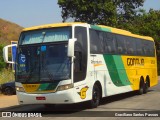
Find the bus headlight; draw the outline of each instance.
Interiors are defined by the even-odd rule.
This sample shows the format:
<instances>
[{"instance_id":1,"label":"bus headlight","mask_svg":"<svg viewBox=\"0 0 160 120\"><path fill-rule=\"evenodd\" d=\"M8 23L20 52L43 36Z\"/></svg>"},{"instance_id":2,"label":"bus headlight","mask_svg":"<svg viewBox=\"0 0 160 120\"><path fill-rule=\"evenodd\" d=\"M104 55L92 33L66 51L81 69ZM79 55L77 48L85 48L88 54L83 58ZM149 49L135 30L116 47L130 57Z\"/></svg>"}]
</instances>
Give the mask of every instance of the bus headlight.
<instances>
[{"instance_id":1,"label":"bus headlight","mask_svg":"<svg viewBox=\"0 0 160 120\"><path fill-rule=\"evenodd\" d=\"M62 85L57 88L57 91L67 90L68 89L73 88L73 84L65 84L67 85Z\"/></svg>"},{"instance_id":2,"label":"bus headlight","mask_svg":"<svg viewBox=\"0 0 160 120\"><path fill-rule=\"evenodd\" d=\"M21 92L25 92L24 88L22 87L20 87L16 86L16 91Z\"/></svg>"}]
</instances>

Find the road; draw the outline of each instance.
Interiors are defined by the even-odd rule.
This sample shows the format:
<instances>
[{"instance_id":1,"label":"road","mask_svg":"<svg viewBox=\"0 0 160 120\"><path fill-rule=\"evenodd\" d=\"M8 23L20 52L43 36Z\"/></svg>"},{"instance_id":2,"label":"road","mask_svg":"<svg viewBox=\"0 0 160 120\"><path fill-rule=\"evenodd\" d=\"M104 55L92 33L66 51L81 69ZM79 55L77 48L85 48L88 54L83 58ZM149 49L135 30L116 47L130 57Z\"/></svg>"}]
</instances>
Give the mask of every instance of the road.
<instances>
[{"instance_id":1,"label":"road","mask_svg":"<svg viewBox=\"0 0 160 120\"><path fill-rule=\"evenodd\" d=\"M16 108L13 107L9 109L5 109L5 111L24 112L29 111L27 112L35 113L39 112L42 113L42 117L47 117L47 119L50 120L48 117L55 117L59 119L59 117L66 117L67 120L70 116L73 120L73 117L93 117L94 119L98 117L100 118L108 116L111 117L113 117L120 114L123 114L124 117L127 113L127 115L131 113L133 116L133 113L135 113L134 115L139 115L140 118L141 112L143 116L145 113L152 114L156 114L158 110L158 112L159 118L160 116L160 82L157 86L150 88L148 94L138 95L134 92L127 93L113 96L102 99L101 103L99 107L94 109L90 109L87 107L87 103L82 103L70 105L56 105L56 107L51 109L48 109L42 105L29 105L14 107ZM38 118L33 118L31 119L35 120ZM115 118L117 119L121 116L119 116ZM148 119L150 118L148 117L147 117Z\"/></svg>"}]
</instances>

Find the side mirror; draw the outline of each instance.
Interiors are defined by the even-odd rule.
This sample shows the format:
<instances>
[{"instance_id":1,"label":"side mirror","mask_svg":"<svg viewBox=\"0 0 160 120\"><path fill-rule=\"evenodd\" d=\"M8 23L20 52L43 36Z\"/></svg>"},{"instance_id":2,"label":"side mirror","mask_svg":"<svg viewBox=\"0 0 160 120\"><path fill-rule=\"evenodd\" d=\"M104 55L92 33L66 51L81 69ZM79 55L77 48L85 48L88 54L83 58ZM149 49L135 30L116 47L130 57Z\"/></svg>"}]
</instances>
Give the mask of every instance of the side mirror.
<instances>
[{"instance_id":1,"label":"side mirror","mask_svg":"<svg viewBox=\"0 0 160 120\"><path fill-rule=\"evenodd\" d=\"M77 40L76 38L72 39L69 39L68 44L68 54L67 52L68 57L74 57L74 45Z\"/></svg>"},{"instance_id":2,"label":"side mirror","mask_svg":"<svg viewBox=\"0 0 160 120\"><path fill-rule=\"evenodd\" d=\"M8 45L3 48L3 58L6 63L9 63L14 64L14 62L12 61L8 61L8 48L15 46L17 46L17 44L11 44L13 45Z\"/></svg>"}]
</instances>

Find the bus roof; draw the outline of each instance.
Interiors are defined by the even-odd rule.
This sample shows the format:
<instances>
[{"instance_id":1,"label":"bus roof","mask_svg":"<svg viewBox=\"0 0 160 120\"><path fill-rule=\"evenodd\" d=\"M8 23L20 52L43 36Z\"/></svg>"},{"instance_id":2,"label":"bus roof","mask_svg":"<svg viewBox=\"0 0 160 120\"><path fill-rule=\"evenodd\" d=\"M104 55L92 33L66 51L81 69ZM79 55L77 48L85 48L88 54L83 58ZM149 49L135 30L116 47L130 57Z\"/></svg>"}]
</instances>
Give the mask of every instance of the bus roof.
<instances>
[{"instance_id":1,"label":"bus roof","mask_svg":"<svg viewBox=\"0 0 160 120\"><path fill-rule=\"evenodd\" d=\"M126 30L115 28L107 26L101 25L97 25L98 27L105 28L110 30L110 32L122 35L133 37L143 39L154 41L154 39L152 37L139 35L138 34L134 34Z\"/></svg>"},{"instance_id":2,"label":"bus roof","mask_svg":"<svg viewBox=\"0 0 160 120\"><path fill-rule=\"evenodd\" d=\"M95 28L102 31L106 31L114 33L123 35L137 38L149 40L154 41L152 37L147 36L143 36L131 33L131 32L124 30L111 27L103 25L91 25L95 30ZM41 29L49 28L58 27L71 26L77 24L86 24L88 23L76 22L71 22L67 23L60 23L48 24L44 25L36 26L25 28L24 27L23 31L28 31L32 30Z\"/></svg>"},{"instance_id":3,"label":"bus roof","mask_svg":"<svg viewBox=\"0 0 160 120\"><path fill-rule=\"evenodd\" d=\"M83 24L85 23L77 22L72 22L68 23L60 23L48 24L37 26L30 27L22 29L24 30L22 31L28 31L32 30L41 29L49 28L58 27L71 26L74 24Z\"/></svg>"}]
</instances>

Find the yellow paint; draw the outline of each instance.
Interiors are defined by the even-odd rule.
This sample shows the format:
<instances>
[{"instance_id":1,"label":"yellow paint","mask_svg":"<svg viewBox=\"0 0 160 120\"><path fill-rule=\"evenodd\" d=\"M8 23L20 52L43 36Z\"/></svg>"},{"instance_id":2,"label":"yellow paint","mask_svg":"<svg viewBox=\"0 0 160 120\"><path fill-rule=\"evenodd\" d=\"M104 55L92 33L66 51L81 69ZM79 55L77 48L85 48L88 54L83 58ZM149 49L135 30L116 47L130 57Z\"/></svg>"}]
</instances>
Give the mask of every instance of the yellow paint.
<instances>
[{"instance_id":1,"label":"yellow paint","mask_svg":"<svg viewBox=\"0 0 160 120\"><path fill-rule=\"evenodd\" d=\"M83 24L85 23L77 22L71 22L69 23L61 23L49 24L37 26L35 26L23 29L23 31L27 31L32 30L41 29L48 28L59 27L72 26L74 24Z\"/></svg>"},{"instance_id":2,"label":"yellow paint","mask_svg":"<svg viewBox=\"0 0 160 120\"><path fill-rule=\"evenodd\" d=\"M111 29L111 32L114 33L122 35L124 35L132 37L144 39L152 41L154 41L153 38L152 38L148 36L143 36L137 35L125 30L121 29L119 29L107 26L102 25L98 25L98 26L103 28L107 28Z\"/></svg>"},{"instance_id":3,"label":"yellow paint","mask_svg":"<svg viewBox=\"0 0 160 120\"><path fill-rule=\"evenodd\" d=\"M157 65L156 56L155 58L153 57L149 57L133 56L122 56L123 64L124 62L124 67L125 67L128 78L132 84L131 86L133 90L137 90L139 89L139 85L141 76L143 76L144 80L145 82L146 80L146 76L148 75L150 79L150 86L152 86L156 85L158 81L157 74ZM138 62L132 62L133 59L136 59L140 61ZM144 64L142 61L141 63L141 59L143 61L144 59ZM130 60L132 61L129 61Z\"/></svg>"},{"instance_id":4,"label":"yellow paint","mask_svg":"<svg viewBox=\"0 0 160 120\"><path fill-rule=\"evenodd\" d=\"M23 84L23 86L25 90L25 92L29 93L36 92L40 85L41 84Z\"/></svg>"},{"instance_id":5,"label":"yellow paint","mask_svg":"<svg viewBox=\"0 0 160 120\"><path fill-rule=\"evenodd\" d=\"M105 64L94 64L94 67L96 67L104 65Z\"/></svg>"},{"instance_id":6,"label":"yellow paint","mask_svg":"<svg viewBox=\"0 0 160 120\"><path fill-rule=\"evenodd\" d=\"M30 93L45 93L54 92L57 90L38 90L40 85L41 84L23 84L23 88L25 89L25 92Z\"/></svg>"},{"instance_id":7,"label":"yellow paint","mask_svg":"<svg viewBox=\"0 0 160 120\"><path fill-rule=\"evenodd\" d=\"M85 99L86 97L86 93L88 89L87 85L86 87L82 88L80 92L80 95L81 99Z\"/></svg>"}]
</instances>

